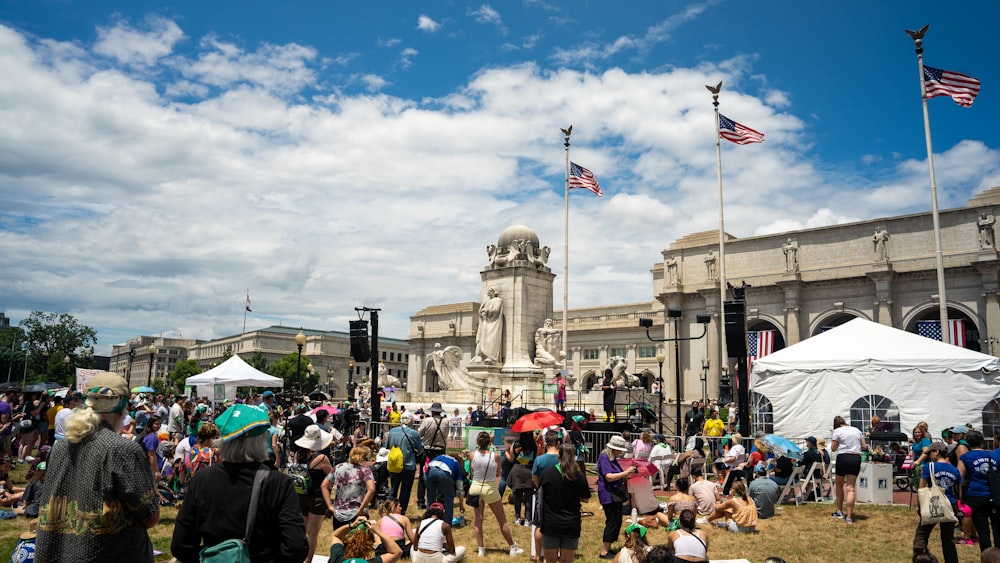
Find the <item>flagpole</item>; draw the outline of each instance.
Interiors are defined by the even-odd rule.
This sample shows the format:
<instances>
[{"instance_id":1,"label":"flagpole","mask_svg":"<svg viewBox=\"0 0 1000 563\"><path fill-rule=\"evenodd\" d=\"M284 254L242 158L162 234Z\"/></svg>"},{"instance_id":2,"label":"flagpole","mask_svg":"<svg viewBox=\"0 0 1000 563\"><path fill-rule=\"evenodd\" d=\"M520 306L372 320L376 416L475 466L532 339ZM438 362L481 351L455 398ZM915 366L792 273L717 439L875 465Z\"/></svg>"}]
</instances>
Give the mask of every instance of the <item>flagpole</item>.
<instances>
[{"instance_id":1,"label":"flagpole","mask_svg":"<svg viewBox=\"0 0 1000 563\"><path fill-rule=\"evenodd\" d=\"M244 310L243 329L242 334L245 334L246 330L246 324L247 314L249 307L248 302L249 304L249 291L247 288L247 301L245 304Z\"/></svg>"},{"instance_id":2,"label":"flagpole","mask_svg":"<svg viewBox=\"0 0 1000 563\"><path fill-rule=\"evenodd\" d=\"M923 36L929 28L929 24L917 31L905 30L908 35L913 39L916 48L923 114L932 204L932 216L936 247L935 252L942 342L951 343L948 319L947 303L940 224L931 133L924 75L923 52Z\"/></svg>"},{"instance_id":3,"label":"flagpole","mask_svg":"<svg viewBox=\"0 0 1000 563\"><path fill-rule=\"evenodd\" d=\"M726 286L724 208L721 155L721 145L719 107L718 97L722 86L722 81L715 87L709 86L705 87L712 93L714 110L717 162L717 174L719 209L719 278L720 297L719 322L721 330L720 348L721 354L720 366L729 369L729 361L727 345L725 314ZM739 408L746 408L743 404Z\"/></svg>"},{"instance_id":4,"label":"flagpole","mask_svg":"<svg viewBox=\"0 0 1000 563\"><path fill-rule=\"evenodd\" d=\"M569 229L569 184L570 162L569 155L570 141L570 137L572 130L572 124L566 129L560 129L564 134L565 160L564 205L564 258L563 271L564 275L563 283L564 287L563 298L562 325L562 338L561 361L564 362L564 368L568 357L567 353L568 321L568 251Z\"/></svg>"}]
</instances>

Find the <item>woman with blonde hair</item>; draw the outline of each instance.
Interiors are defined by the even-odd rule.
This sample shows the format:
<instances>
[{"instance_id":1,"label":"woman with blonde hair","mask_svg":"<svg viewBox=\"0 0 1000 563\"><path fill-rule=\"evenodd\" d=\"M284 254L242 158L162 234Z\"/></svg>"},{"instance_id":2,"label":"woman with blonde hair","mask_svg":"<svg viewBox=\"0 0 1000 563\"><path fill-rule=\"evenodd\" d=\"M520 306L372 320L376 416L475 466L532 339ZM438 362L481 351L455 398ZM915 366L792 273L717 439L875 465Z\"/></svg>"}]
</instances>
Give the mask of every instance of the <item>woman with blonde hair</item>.
<instances>
[{"instance_id":1,"label":"woman with blonde hair","mask_svg":"<svg viewBox=\"0 0 1000 563\"><path fill-rule=\"evenodd\" d=\"M723 527L734 533L752 533L756 531L758 517L755 503L748 497L746 486L741 482L736 482L732 488L732 495L729 499L717 504L714 513L706 518L709 523L721 519L726 519L728 522L717 522L718 527Z\"/></svg>"},{"instance_id":2,"label":"woman with blonde hair","mask_svg":"<svg viewBox=\"0 0 1000 563\"><path fill-rule=\"evenodd\" d=\"M324 479L321 486L321 492L326 506L333 513L333 527L336 529L351 522L359 516L366 516L368 507L375 497L375 482L370 468L364 464L370 460L371 451L365 446L355 446L350 451L348 461L338 464ZM330 495L333 487L337 488L335 499Z\"/></svg>"},{"instance_id":3,"label":"woman with blonde hair","mask_svg":"<svg viewBox=\"0 0 1000 563\"><path fill-rule=\"evenodd\" d=\"M643 459L648 459L653 446L652 434L647 430L642 432L639 438L635 439L632 443L632 453L633 457Z\"/></svg>"},{"instance_id":4,"label":"woman with blonde hair","mask_svg":"<svg viewBox=\"0 0 1000 563\"><path fill-rule=\"evenodd\" d=\"M498 483L500 472L500 461L499 454L489 450L492 443L492 436L486 432L480 432L477 437L477 450L473 455L471 465L472 483L469 490L469 497L476 497L474 524L479 556L484 557L486 553L483 530L483 523L485 507L489 507L493 513L500 527L501 534L509 546L509 554L513 556L523 554L523 549L519 547L513 538L503 508L498 488Z\"/></svg>"},{"instance_id":5,"label":"woman with blonde hair","mask_svg":"<svg viewBox=\"0 0 1000 563\"><path fill-rule=\"evenodd\" d=\"M94 561L123 561L154 562L152 544L146 530L156 525L160 515L154 482L146 454L138 443L122 439L118 434L126 414L129 392L125 379L114 373L100 372L86 382L86 404L73 412L65 423L65 439L57 442L48 459L45 490L40 509L36 548L36 561L74 561L83 553ZM76 524L85 520L88 524L82 529ZM109 512L108 506L117 508Z\"/></svg>"}]
</instances>

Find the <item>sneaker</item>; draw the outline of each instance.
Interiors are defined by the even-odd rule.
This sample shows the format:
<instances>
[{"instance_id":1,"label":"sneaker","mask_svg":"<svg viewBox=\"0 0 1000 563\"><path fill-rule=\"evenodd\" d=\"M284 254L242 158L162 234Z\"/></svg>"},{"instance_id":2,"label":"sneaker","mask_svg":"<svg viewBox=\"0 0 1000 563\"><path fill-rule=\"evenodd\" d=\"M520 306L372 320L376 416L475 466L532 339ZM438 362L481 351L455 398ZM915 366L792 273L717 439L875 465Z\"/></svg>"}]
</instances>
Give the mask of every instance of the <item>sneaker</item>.
<instances>
[{"instance_id":1,"label":"sneaker","mask_svg":"<svg viewBox=\"0 0 1000 563\"><path fill-rule=\"evenodd\" d=\"M524 552L523 548L519 547L516 543L512 545L511 546L509 552L510 557L511 556L515 556L523 554Z\"/></svg>"},{"instance_id":2,"label":"sneaker","mask_svg":"<svg viewBox=\"0 0 1000 563\"><path fill-rule=\"evenodd\" d=\"M519 526L523 525L523 520L520 518L516 518L514 524L515 522L515 525Z\"/></svg>"},{"instance_id":3,"label":"sneaker","mask_svg":"<svg viewBox=\"0 0 1000 563\"><path fill-rule=\"evenodd\" d=\"M836 518L840 519L844 518L844 514L840 511L834 511L831 516L834 518Z\"/></svg>"},{"instance_id":4,"label":"sneaker","mask_svg":"<svg viewBox=\"0 0 1000 563\"><path fill-rule=\"evenodd\" d=\"M704 525L709 523L706 517L700 517L696 519L696 524L700 524Z\"/></svg>"},{"instance_id":5,"label":"sneaker","mask_svg":"<svg viewBox=\"0 0 1000 563\"><path fill-rule=\"evenodd\" d=\"M29 463L33 462L37 459L34 457L29 455L25 457L24 462Z\"/></svg>"},{"instance_id":6,"label":"sneaker","mask_svg":"<svg viewBox=\"0 0 1000 563\"><path fill-rule=\"evenodd\" d=\"M523 526L527 527L531 527L532 525L529 519L525 519L524 521L523 519Z\"/></svg>"},{"instance_id":7,"label":"sneaker","mask_svg":"<svg viewBox=\"0 0 1000 563\"><path fill-rule=\"evenodd\" d=\"M853 524L854 522L852 518L848 517L844 519L847 524Z\"/></svg>"},{"instance_id":8,"label":"sneaker","mask_svg":"<svg viewBox=\"0 0 1000 563\"><path fill-rule=\"evenodd\" d=\"M485 547L479 547L478 550L478 557L480 557L481 558L486 556L486 551Z\"/></svg>"}]
</instances>

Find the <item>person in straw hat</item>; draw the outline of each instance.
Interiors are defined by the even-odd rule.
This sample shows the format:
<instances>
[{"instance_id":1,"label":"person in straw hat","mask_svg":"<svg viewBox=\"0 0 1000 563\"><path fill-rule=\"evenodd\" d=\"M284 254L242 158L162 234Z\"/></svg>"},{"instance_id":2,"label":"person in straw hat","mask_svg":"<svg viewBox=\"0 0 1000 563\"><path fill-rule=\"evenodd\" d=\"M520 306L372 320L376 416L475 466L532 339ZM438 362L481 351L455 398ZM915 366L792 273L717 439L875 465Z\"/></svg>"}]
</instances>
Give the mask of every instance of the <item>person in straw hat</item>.
<instances>
[{"instance_id":1,"label":"person in straw hat","mask_svg":"<svg viewBox=\"0 0 1000 563\"><path fill-rule=\"evenodd\" d=\"M324 431L320 426L314 424L307 427L302 437L293 443L296 447L295 456L296 463L305 466L309 475L308 486L305 492L299 494L299 505L300 511L306 522L306 534L309 544L309 549L305 562L311 561L317 546L319 532L328 509L323 497L321 487L327 475L334 470L330 459L323 451L327 450L333 438L332 433Z\"/></svg>"},{"instance_id":2,"label":"person in straw hat","mask_svg":"<svg viewBox=\"0 0 1000 563\"><path fill-rule=\"evenodd\" d=\"M605 514L605 523L602 540L601 559L612 559L617 551L611 551L611 545L620 535L621 531L623 502L622 497L627 497L624 480L636 472L635 466L630 466L623 470L617 460L628 451L628 444L622 436L614 435L608 442L605 449L600 455L597 462L598 484L598 497Z\"/></svg>"},{"instance_id":3,"label":"person in straw hat","mask_svg":"<svg viewBox=\"0 0 1000 563\"><path fill-rule=\"evenodd\" d=\"M247 544L253 561L297 562L305 560L309 547L293 484L287 477L267 465L268 457L265 444L269 424L268 411L257 406L236 404L221 414L215 420L222 442L219 448L223 461L200 469L192 477L187 488L187 493L176 518L171 544L172 555L182 563L199 561L199 553L203 547L212 546L229 539L243 538L246 531L246 521L254 479L258 470L264 468L268 472L261 484L253 529Z\"/></svg>"},{"instance_id":4,"label":"person in straw hat","mask_svg":"<svg viewBox=\"0 0 1000 563\"><path fill-rule=\"evenodd\" d=\"M105 561L154 562L153 549L147 530L158 522L160 514L153 476L145 453L140 445L122 438L119 434L126 414L129 392L125 379L115 373L99 372L85 383L86 405L75 410L65 422L65 440L58 441L50 454L39 518L36 554L37 561Z\"/></svg>"}]
</instances>

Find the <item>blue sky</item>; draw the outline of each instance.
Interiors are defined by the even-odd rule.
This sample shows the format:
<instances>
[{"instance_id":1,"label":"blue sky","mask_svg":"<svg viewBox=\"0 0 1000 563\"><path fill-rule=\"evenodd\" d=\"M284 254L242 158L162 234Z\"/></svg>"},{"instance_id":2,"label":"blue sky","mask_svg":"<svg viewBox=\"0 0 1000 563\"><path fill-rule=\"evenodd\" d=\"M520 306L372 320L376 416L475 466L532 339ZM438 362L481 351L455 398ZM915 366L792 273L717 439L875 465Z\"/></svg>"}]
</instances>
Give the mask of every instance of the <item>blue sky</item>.
<instances>
[{"instance_id":1,"label":"blue sky","mask_svg":"<svg viewBox=\"0 0 1000 563\"><path fill-rule=\"evenodd\" d=\"M36 2L0 0L0 73L19 78L0 83L0 254L6 257L0 305L15 322L35 309L69 313L98 330L102 348L140 334L210 338L240 331L246 288L255 301L248 327L278 324L342 330L358 305L382 307L384 335L406 338L408 317L427 305L480 300L479 271L485 263L485 248L509 224L529 224L553 250L552 269L562 275L562 139L558 128L574 124L572 159L596 172L606 197L571 194L570 307L651 300L650 267L670 242L691 232L716 228L714 131L708 85L722 80L721 112L768 135L765 144L722 147L728 232L740 237L930 209L921 108L913 43L902 30L932 24L925 43L927 64L979 77L984 90L971 109L942 98L929 100L941 207L960 207L976 192L1000 184L998 74L990 32L1000 10L991 2L969 2L958 9L940 2L807 3L803 2L508 2L502 3L322 2Z\"/></svg>"}]
</instances>

